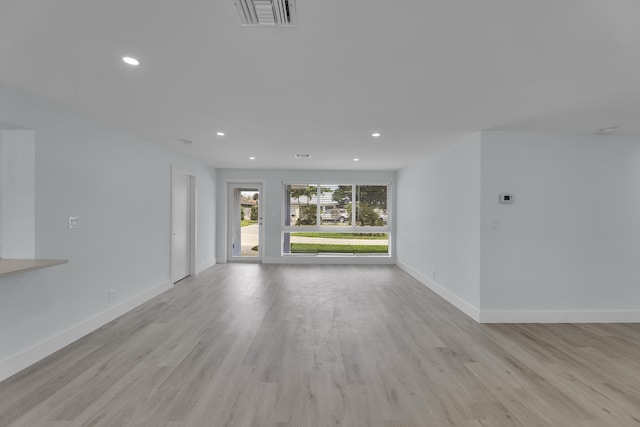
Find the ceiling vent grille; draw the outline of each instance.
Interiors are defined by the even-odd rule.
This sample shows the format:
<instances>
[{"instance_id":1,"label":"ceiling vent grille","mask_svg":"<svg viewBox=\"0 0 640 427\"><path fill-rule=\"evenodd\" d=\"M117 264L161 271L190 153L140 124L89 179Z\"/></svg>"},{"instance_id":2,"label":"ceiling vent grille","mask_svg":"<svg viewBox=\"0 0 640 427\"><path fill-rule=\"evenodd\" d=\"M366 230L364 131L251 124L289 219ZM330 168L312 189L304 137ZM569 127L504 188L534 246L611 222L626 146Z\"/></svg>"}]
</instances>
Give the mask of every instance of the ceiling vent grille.
<instances>
[{"instance_id":1,"label":"ceiling vent grille","mask_svg":"<svg viewBox=\"0 0 640 427\"><path fill-rule=\"evenodd\" d=\"M295 5L294 0L234 0L234 4L240 18L242 25L253 26L291 26L295 25Z\"/></svg>"}]
</instances>

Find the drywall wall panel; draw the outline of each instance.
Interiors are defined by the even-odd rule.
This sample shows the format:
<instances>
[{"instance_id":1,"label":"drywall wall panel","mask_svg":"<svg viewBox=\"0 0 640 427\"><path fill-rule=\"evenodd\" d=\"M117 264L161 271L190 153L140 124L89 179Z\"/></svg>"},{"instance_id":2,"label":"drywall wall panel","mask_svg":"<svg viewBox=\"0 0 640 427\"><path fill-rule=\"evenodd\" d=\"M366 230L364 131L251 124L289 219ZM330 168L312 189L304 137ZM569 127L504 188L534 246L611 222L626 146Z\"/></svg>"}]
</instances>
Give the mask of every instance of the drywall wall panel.
<instances>
[{"instance_id":1,"label":"drywall wall panel","mask_svg":"<svg viewBox=\"0 0 640 427\"><path fill-rule=\"evenodd\" d=\"M0 279L0 362L64 332L93 319L102 313L117 312L113 306L139 300L140 295L149 295L169 283L171 166L196 174L198 192L197 209L197 265L209 265L215 260L215 170L199 162L127 134L8 86L0 84L0 121L14 124L19 128L33 129L35 134L35 255L39 258L60 258L70 260L67 264L40 271ZM69 229L68 221L69 216L79 216L79 228Z\"/></svg>"},{"instance_id":2,"label":"drywall wall panel","mask_svg":"<svg viewBox=\"0 0 640 427\"><path fill-rule=\"evenodd\" d=\"M485 132L482 136L482 238L481 305L483 310L630 310L640 309L640 264L637 259L640 250L640 139L636 136L556 133L512 132ZM513 204L500 204L498 198L502 192L514 193Z\"/></svg>"},{"instance_id":3,"label":"drywall wall panel","mask_svg":"<svg viewBox=\"0 0 640 427\"><path fill-rule=\"evenodd\" d=\"M475 308L479 308L480 232L480 134L473 134L465 141L450 145L415 163L398 172L397 209L397 260L400 265L423 280L427 280Z\"/></svg>"}]
</instances>

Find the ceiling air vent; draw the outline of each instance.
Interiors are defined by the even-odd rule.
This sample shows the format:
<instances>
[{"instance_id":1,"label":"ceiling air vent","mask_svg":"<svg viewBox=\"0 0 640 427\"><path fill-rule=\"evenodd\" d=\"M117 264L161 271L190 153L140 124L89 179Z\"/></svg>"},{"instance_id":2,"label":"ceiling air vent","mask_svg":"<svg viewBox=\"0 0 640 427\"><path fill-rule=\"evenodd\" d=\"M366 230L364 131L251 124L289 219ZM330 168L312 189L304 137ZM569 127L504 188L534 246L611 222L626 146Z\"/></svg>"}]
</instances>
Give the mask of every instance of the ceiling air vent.
<instances>
[{"instance_id":1,"label":"ceiling air vent","mask_svg":"<svg viewBox=\"0 0 640 427\"><path fill-rule=\"evenodd\" d=\"M240 18L242 25L255 26L291 26L295 25L295 4L294 0L234 0L234 4Z\"/></svg>"}]
</instances>

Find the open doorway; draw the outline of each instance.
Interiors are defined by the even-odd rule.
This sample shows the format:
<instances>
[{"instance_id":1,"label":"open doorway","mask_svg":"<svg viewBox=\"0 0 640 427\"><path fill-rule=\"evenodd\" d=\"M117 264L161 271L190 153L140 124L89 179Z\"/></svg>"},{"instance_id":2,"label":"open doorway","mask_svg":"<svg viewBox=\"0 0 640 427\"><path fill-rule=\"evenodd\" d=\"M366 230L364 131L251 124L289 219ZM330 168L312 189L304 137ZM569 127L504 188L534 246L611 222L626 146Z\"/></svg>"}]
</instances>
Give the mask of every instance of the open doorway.
<instances>
[{"instance_id":1,"label":"open doorway","mask_svg":"<svg viewBox=\"0 0 640 427\"><path fill-rule=\"evenodd\" d=\"M257 183L230 183L228 188L229 196L229 210L228 214L229 222L229 261L246 261L261 262L263 250L262 239L262 212L263 204L261 199L262 191L262 185Z\"/></svg>"}]
</instances>

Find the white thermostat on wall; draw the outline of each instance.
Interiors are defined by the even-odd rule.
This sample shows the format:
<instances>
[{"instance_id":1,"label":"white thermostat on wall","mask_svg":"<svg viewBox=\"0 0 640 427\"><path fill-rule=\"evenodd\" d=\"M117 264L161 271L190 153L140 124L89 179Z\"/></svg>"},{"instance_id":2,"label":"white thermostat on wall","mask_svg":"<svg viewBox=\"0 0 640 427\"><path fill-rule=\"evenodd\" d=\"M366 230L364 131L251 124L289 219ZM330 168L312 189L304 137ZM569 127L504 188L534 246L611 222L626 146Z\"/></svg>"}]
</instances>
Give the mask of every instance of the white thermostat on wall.
<instances>
[{"instance_id":1,"label":"white thermostat on wall","mask_svg":"<svg viewBox=\"0 0 640 427\"><path fill-rule=\"evenodd\" d=\"M76 216L72 216L68 217L68 228L71 229L75 229L80 227L80 217Z\"/></svg>"},{"instance_id":2,"label":"white thermostat on wall","mask_svg":"<svg viewBox=\"0 0 640 427\"><path fill-rule=\"evenodd\" d=\"M499 198L500 203L505 204L509 204L513 203L513 198L514 198L513 194L509 193L500 193Z\"/></svg>"}]
</instances>

